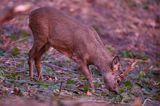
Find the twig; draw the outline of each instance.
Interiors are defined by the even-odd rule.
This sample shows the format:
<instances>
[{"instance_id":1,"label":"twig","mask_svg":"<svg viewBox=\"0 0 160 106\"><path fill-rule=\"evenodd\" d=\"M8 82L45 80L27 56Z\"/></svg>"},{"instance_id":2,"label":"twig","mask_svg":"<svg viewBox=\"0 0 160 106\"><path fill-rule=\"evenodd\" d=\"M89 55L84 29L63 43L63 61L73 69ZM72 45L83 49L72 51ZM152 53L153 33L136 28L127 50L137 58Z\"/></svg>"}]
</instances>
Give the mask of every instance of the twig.
<instances>
[{"instance_id":1,"label":"twig","mask_svg":"<svg viewBox=\"0 0 160 106\"><path fill-rule=\"evenodd\" d=\"M59 94L58 94L59 96L62 90L62 86L63 82L61 81L60 83Z\"/></svg>"},{"instance_id":2,"label":"twig","mask_svg":"<svg viewBox=\"0 0 160 106\"><path fill-rule=\"evenodd\" d=\"M69 71L69 70L58 66L53 64L44 64L47 66L54 69L58 69L64 71Z\"/></svg>"},{"instance_id":3,"label":"twig","mask_svg":"<svg viewBox=\"0 0 160 106\"><path fill-rule=\"evenodd\" d=\"M143 106L145 106L145 103L148 101L153 101L150 99L145 99L145 100L142 105Z\"/></svg>"}]
</instances>

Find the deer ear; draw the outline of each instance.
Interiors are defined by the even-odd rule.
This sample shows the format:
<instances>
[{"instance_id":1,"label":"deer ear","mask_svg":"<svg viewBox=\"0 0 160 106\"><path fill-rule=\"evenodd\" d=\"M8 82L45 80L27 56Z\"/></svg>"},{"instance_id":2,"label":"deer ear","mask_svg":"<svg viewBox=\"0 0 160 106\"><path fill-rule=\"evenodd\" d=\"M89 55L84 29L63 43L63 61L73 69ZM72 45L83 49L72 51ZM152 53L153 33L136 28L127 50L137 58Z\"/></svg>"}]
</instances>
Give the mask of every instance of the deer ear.
<instances>
[{"instance_id":1,"label":"deer ear","mask_svg":"<svg viewBox=\"0 0 160 106\"><path fill-rule=\"evenodd\" d=\"M115 56L112 61L113 66L114 65L119 63L120 61L120 60L119 56Z\"/></svg>"},{"instance_id":2,"label":"deer ear","mask_svg":"<svg viewBox=\"0 0 160 106\"><path fill-rule=\"evenodd\" d=\"M115 71L119 70L120 64L120 60L119 56L115 56L112 61L111 63L111 67L112 71Z\"/></svg>"}]
</instances>

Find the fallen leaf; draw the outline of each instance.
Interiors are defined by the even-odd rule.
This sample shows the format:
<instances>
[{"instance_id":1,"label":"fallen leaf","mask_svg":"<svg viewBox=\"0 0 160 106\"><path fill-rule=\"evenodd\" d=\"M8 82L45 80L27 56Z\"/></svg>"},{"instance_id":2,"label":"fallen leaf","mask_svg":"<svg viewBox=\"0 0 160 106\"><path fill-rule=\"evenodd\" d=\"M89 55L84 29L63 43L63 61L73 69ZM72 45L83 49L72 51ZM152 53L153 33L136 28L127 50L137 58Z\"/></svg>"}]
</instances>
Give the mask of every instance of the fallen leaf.
<instances>
[{"instance_id":1,"label":"fallen leaf","mask_svg":"<svg viewBox=\"0 0 160 106\"><path fill-rule=\"evenodd\" d=\"M89 91L87 91L86 95L88 96L92 96L92 93Z\"/></svg>"}]
</instances>

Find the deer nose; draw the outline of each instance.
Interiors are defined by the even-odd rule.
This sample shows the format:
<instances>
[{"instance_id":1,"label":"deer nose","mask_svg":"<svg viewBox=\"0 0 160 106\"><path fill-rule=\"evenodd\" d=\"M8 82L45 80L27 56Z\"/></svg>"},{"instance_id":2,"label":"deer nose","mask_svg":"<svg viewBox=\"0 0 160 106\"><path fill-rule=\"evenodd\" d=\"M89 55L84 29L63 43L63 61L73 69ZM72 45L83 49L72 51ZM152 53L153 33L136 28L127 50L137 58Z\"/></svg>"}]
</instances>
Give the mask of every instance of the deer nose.
<instances>
[{"instance_id":1,"label":"deer nose","mask_svg":"<svg viewBox=\"0 0 160 106\"><path fill-rule=\"evenodd\" d=\"M115 93L118 93L118 89L119 88L115 87L110 89L109 90Z\"/></svg>"},{"instance_id":2,"label":"deer nose","mask_svg":"<svg viewBox=\"0 0 160 106\"><path fill-rule=\"evenodd\" d=\"M110 86L106 88L108 89L108 90L112 92L118 93L118 87L116 86Z\"/></svg>"}]
</instances>

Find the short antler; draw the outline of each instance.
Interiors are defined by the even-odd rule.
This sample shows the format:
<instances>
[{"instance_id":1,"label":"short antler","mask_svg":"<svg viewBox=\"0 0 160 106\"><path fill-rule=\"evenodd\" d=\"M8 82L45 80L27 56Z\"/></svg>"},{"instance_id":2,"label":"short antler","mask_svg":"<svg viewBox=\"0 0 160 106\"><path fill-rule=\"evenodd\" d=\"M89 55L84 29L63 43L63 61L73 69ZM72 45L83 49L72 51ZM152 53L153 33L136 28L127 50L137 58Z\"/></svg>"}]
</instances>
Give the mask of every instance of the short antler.
<instances>
[{"instance_id":1,"label":"short antler","mask_svg":"<svg viewBox=\"0 0 160 106\"><path fill-rule=\"evenodd\" d=\"M137 62L139 62L134 59L132 63L131 61L131 63L125 71L121 74L120 75L121 80L126 76L127 76L129 72L130 72L134 69L136 64Z\"/></svg>"}]
</instances>

